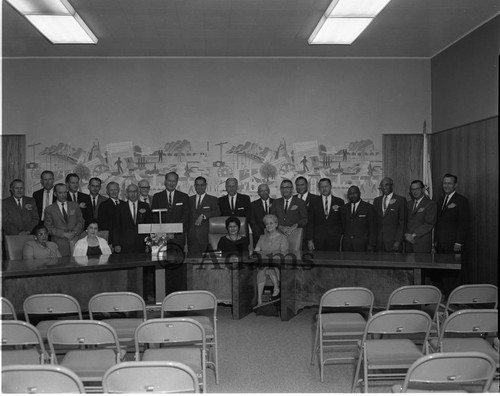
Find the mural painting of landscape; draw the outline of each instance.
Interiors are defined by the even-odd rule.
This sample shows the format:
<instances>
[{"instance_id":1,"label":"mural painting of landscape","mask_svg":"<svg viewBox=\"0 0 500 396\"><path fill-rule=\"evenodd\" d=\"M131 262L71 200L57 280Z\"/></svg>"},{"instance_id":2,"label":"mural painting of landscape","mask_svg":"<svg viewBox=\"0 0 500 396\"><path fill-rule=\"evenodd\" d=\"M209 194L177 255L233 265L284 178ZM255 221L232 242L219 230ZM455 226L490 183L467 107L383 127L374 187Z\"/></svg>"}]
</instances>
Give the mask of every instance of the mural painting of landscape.
<instances>
[{"instance_id":1,"label":"mural painting of landscape","mask_svg":"<svg viewBox=\"0 0 500 396\"><path fill-rule=\"evenodd\" d=\"M271 147L260 141L232 141L228 138L212 141L180 139L157 143L149 147L142 147L131 141L102 143L97 138L86 147L74 147L64 142L44 147L38 143L28 142L27 187L28 195L39 188L40 173L47 168L55 173L55 182L63 182L67 173L76 172L81 178L82 192L88 193L87 185L90 178L97 176L104 182L101 193L105 195L105 185L111 181L119 182L122 194L129 184L148 178L151 188L150 195L163 190L164 174L175 170L179 175L178 189L191 195L195 194L193 185L196 177L203 176L208 180L207 193L217 196L225 195L225 180L229 177L236 177L240 185L239 192L249 194L253 200L257 198L257 186L266 182L270 187L272 197L280 197L279 186L283 179L294 179L302 175L310 182L310 191L316 194L318 181L325 176L332 181L333 193L347 201L347 189L352 185L359 185L363 200L371 202L378 194L378 186L382 176L382 152L370 139L348 142L341 142L339 146L328 145L310 136L311 140L292 142L282 138L277 147Z\"/></svg>"}]
</instances>

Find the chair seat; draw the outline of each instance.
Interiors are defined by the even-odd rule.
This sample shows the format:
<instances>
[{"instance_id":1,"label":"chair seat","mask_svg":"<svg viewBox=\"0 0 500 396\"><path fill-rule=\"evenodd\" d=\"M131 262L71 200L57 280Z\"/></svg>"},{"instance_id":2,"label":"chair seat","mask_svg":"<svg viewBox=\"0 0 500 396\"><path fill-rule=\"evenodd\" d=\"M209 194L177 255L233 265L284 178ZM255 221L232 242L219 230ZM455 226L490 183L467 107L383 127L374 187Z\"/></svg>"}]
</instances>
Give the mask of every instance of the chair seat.
<instances>
[{"instance_id":1,"label":"chair seat","mask_svg":"<svg viewBox=\"0 0 500 396\"><path fill-rule=\"evenodd\" d=\"M200 350L199 348L183 347L169 347L167 348L153 348L145 350L142 357L142 361L175 361L180 362L190 367L196 374L201 374L202 370L201 365Z\"/></svg>"},{"instance_id":2,"label":"chair seat","mask_svg":"<svg viewBox=\"0 0 500 396\"><path fill-rule=\"evenodd\" d=\"M41 362L40 357L40 353L35 349L28 349L26 350L3 350L1 356L2 354L2 366L22 364L22 365L29 364L40 364Z\"/></svg>"},{"instance_id":3,"label":"chair seat","mask_svg":"<svg viewBox=\"0 0 500 396\"><path fill-rule=\"evenodd\" d=\"M414 361L423 356L423 354L419 348L412 342L406 339L383 339L381 340L368 340L366 343L366 351L368 358L368 362L370 366L382 366L387 365L393 367L398 366L405 367L409 367ZM388 351L392 351L389 354Z\"/></svg>"},{"instance_id":4,"label":"chair seat","mask_svg":"<svg viewBox=\"0 0 500 396\"><path fill-rule=\"evenodd\" d=\"M133 339L136 328L145 321L141 318L116 318L114 319L105 319L101 321L110 325L116 332L119 339L128 338Z\"/></svg>"},{"instance_id":5,"label":"chair seat","mask_svg":"<svg viewBox=\"0 0 500 396\"><path fill-rule=\"evenodd\" d=\"M330 313L326 314L322 314L322 328L324 333L335 332L336 334L344 332L352 334L354 332L359 332L361 336L364 331L366 325L366 321L361 314L357 313Z\"/></svg>"},{"instance_id":6,"label":"chair seat","mask_svg":"<svg viewBox=\"0 0 500 396\"><path fill-rule=\"evenodd\" d=\"M489 342L481 338L445 338L442 343L443 347L442 352L481 352L486 354L492 357L498 367L499 363L499 354L492 346Z\"/></svg>"},{"instance_id":7,"label":"chair seat","mask_svg":"<svg viewBox=\"0 0 500 396\"><path fill-rule=\"evenodd\" d=\"M60 364L72 370L83 380L91 381L93 380L100 381L105 371L117 363L116 358L115 351L111 349L92 349L88 350L75 350L67 352L66 354L60 362ZM121 360L125 355L125 350L120 350Z\"/></svg>"}]
</instances>

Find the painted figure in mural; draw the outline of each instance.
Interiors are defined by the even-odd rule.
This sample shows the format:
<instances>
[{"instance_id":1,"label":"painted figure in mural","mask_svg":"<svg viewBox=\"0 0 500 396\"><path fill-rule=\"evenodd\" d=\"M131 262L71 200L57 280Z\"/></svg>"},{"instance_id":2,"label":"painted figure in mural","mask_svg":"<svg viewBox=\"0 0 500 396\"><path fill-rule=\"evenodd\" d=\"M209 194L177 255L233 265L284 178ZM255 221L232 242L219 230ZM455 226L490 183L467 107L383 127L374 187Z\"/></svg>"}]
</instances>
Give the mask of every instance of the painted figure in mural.
<instances>
[{"instance_id":1,"label":"painted figure in mural","mask_svg":"<svg viewBox=\"0 0 500 396\"><path fill-rule=\"evenodd\" d=\"M122 161L120 157L118 157L114 164L115 165L117 166L117 171L120 173L124 173L124 172L121 165L122 163Z\"/></svg>"},{"instance_id":2,"label":"painted figure in mural","mask_svg":"<svg viewBox=\"0 0 500 396\"><path fill-rule=\"evenodd\" d=\"M220 210L222 216L230 216L245 217L247 220L247 228L250 221L252 208L251 205L251 201L249 196L244 194L238 193L238 180L235 178L228 178L225 183L226 192L228 194L218 198Z\"/></svg>"},{"instance_id":3,"label":"painted figure in mural","mask_svg":"<svg viewBox=\"0 0 500 396\"><path fill-rule=\"evenodd\" d=\"M41 174L40 181L42 188L38 190L33 193L33 197L35 200L40 220L40 223L43 223L44 217L44 212L46 207L57 201L54 192L54 173L49 170L44 170Z\"/></svg>"},{"instance_id":4,"label":"painted figure in mural","mask_svg":"<svg viewBox=\"0 0 500 396\"><path fill-rule=\"evenodd\" d=\"M426 197L424 183L420 180L415 180L411 182L410 191L411 200L408 201L408 222L405 237L405 251L408 253L430 253L432 249L432 231L435 225L437 217L437 204L427 196Z\"/></svg>"},{"instance_id":5,"label":"painted figure in mural","mask_svg":"<svg viewBox=\"0 0 500 396\"><path fill-rule=\"evenodd\" d=\"M217 197L206 194L207 182L205 178L200 176L195 179L194 186L196 194L190 197L189 198L189 217L188 240L188 250L190 254L198 255L207 251L208 245L208 230L209 232L208 219L211 217L220 216L220 210Z\"/></svg>"},{"instance_id":6,"label":"painted figure in mural","mask_svg":"<svg viewBox=\"0 0 500 396\"><path fill-rule=\"evenodd\" d=\"M342 151L343 156L342 161L347 161L347 156L348 152L347 148L344 148Z\"/></svg>"},{"instance_id":7,"label":"painted figure in mural","mask_svg":"<svg viewBox=\"0 0 500 396\"><path fill-rule=\"evenodd\" d=\"M306 157L307 156L303 156L303 158L300 162L303 166L303 171L308 173L309 169L307 165L308 161Z\"/></svg>"},{"instance_id":8,"label":"painted figure in mural","mask_svg":"<svg viewBox=\"0 0 500 396\"><path fill-rule=\"evenodd\" d=\"M66 176L65 182L68 190L67 200L73 202L78 203L80 207L83 217L85 221L85 229L87 226L89 221L94 217L93 214L92 204L89 195L79 191L80 187L80 177L75 173L71 173Z\"/></svg>"},{"instance_id":9,"label":"painted figure in mural","mask_svg":"<svg viewBox=\"0 0 500 396\"><path fill-rule=\"evenodd\" d=\"M158 154L158 162L163 162L163 155L164 153L162 148L160 148Z\"/></svg>"},{"instance_id":10,"label":"painted figure in mural","mask_svg":"<svg viewBox=\"0 0 500 396\"><path fill-rule=\"evenodd\" d=\"M383 195L375 198L374 205L377 216L377 251L382 252L401 251L404 238L404 233L406 228L407 214L407 203L405 198L393 193L393 179L386 177L380 181L380 188Z\"/></svg>"},{"instance_id":11,"label":"painted figure in mural","mask_svg":"<svg viewBox=\"0 0 500 396\"><path fill-rule=\"evenodd\" d=\"M89 154L89 158L88 159L89 161L96 158L97 154L100 153L100 149L98 139L95 139L95 140Z\"/></svg>"},{"instance_id":12,"label":"painted figure in mural","mask_svg":"<svg viewBox=\"0 0 500 396\"><path fill-rule=\"evenodd\" d=\"M109 155L108 151L105 151L104 155L105 159L106 166L107 165L109 165Z\"/></svg>"},{"instance_id":13,"label":"painted figure in mural","mask_svg":"<svg viewBox=\"0 0 500 396\"><path fill-rule=\"evenodd\" d=\"M92 208L92 214L94 219L98 219L98 211L99 207L103 202L107 200L107 198L100 194L101 187L102 183L101 179L97 177L94 177L89 180L88 186Z\"/></svg>"},{"instance_id":14,"label":"painted figure in mural","mask_svg":"<svg viewBox=\"0 0 500 396\"><path fill-rule=\"evenodd\" d=\"M265 234L265 227L263 219L266 214L269 214L273 204L274 199L270 197L270 190L268 184L260 184L257 191L260 198L256 200L251 203L252 207L252 213L250 221L250 225L252 229L253 243L254 247L255 247L261 235Z\"/></svg>"},{"instance_id":15,"label":"painted figure in mural","mask_svg":"<svg viewBox=\"0 0 500 396\"><path fill-rule=\"evenodd\" d=\"M150 194L149 196L150 186L149 182L147 179L143 179L138 183L139 193L139 200L142 202L146 203L150 208L153 198Z\"/></svg>"},{"instance_id":16,"label":"painted figure in mural","mask_svg":"<svg viewBox=\"0 0 500 396\"><path fill-rule=\"evenodd\" d=\"M46 208L44 214L45 218L44 222L49 232L52 241L56 243L62 256L71 256L71 253L80 233L83 231L85 223L80 206L77 202L68 201L68 188L65 184L57 183L54 188L57 201Z\"/></svg>"},{"instance_id":17,"label":"painted figure in mural","mask_svg":"<svg viewBox=\"0 0 500 396\"><path fill-rule=\"evenodd\" d=\"M374 251L376 246L377 229L376 222L376 213L373 205L361 199L360 189L356 186L350 186L347 192L349 202L341 207L341 218L343 231L342 246L342 251L353 251L355 252Z\"/></svg>"},{"instance_id":18,"label":"painted figure in mural","mask_svg":"<svg viewBox=\"0 0 500 396\"><path fill-rule=\"evenodd\" d=\"M113 228L114 212L119 204L123 202L119 197L120 193L120 187L118 183L112 181L107 184L106 188L107 194L109 198L100 204L98 208L98 220L99 230L103 231L106 230L108 231L108 240L111 244L113 240L112 234Z\"/></svg>"},{"instance_id":19,"label":"painted figure in mural","mask_svg":"<svg viewBox=\"0 0 500 396\"><path fill-rule=\"evenodd\" d=\"M280 190L282 197L275 200L271 209L271 214L273 214L277 217L279 225L278 228L281 232L287 236L291 235L297 228L301 228L305 229L308 220L306 203L301 199L296 196L292 196L293 190L293 184L291 180L285 179L280 183Z\"/></svg>"},{"instance_id":20,"label":"painted figure in mural","mask_svg":"<svg viewBox=\"0 0 500 396\"><path fill-rule=\"evenodd\" d=\"M39 223L39 217L37 207L34 198L25 196L24 193L24 182L19 179L14 179L10 184L10 190L11 196L2 200L2 227L4 235L29 235L37 224Z\"/></svg>"},{"instance_id":21,"label":"painted figure in mural","mask_svg":"<svg viewBox=\"0 0 500 396\"><path fill-rule=\"evenodd\" d=\"M145 235L138 233L138 224L148 224L152 223L152 213L149 205L143 202L139 201L139 191L138 186L134 184L129 184L126 190L127 201L119 204L115 210L113 223L112 244L116 253L144 253L146 248Z\"/></svg>"},{"instance_id":22,"label":"painted figure in mural","mask_svg":"<svg viewBox=\"0 0 500 396\"><path fill-rule=\"evenodd\" d=\"M311 201L309 208L309 214L307 226L307 246L309 250L332 251L340 251L340 242L342 234L342 225L340 213L340 209L344 205L344 201L340 198L334 196L331 192L331 180L327 178L323 178L318 182L318 187L321 193L320 197Z\"/></svg>"}]
</instances>

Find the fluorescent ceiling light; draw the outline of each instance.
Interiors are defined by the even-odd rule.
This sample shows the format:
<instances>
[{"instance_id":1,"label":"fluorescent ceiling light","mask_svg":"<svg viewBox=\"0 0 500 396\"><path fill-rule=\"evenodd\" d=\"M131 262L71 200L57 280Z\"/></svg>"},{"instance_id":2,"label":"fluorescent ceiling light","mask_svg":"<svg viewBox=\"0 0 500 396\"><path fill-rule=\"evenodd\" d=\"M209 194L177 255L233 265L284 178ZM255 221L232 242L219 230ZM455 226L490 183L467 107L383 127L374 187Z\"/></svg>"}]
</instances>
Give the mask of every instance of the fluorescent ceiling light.
<instances>
[{"instance_id":1,"label":"fluorescent ceiling light","mask_svg":"<svg viewBox=\"0 0 500 396\"><path fill-rule=\"evenodd\" d=\"M309 44L342 44L347 45L352 43L371 22L374 18L327 18L323 16L308 40Z\"/></svg>"},{"instance_id":2,"label":"fluorescent ceiling light","mask_svg":"<svg viewBox=\"0 0 500 396\"><path fill-rule=\"evenodd\" d=\"M62 14L71 15L71 11L75 12L69 3L65 1L64 3L58 0L54 1L55 0L6 0L13 7L22 14Z\"/></svg>"},{"instance_id":3,"label":"fluorescent ceiling light","mask_svg":"<svg viewBox=\"0 0 500 396\"><path fill-rule=\"evenodd\" d=\"M388 4L390 0L333 0L325 13L326 17L374 17Z\"/></svg>"}]
</instances>

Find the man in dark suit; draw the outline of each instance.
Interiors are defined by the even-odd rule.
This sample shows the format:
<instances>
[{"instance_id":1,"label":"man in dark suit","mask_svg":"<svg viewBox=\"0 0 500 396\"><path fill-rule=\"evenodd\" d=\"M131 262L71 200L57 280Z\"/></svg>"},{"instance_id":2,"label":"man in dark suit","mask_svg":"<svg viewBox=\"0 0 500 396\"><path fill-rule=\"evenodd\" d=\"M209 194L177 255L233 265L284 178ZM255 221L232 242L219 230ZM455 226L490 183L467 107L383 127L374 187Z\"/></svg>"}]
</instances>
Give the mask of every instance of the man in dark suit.
<instances>
[{"instance_id":1,"label":"man in dark suit","mask_svg":"<svg viewBox=\"0 0 500 396\"><path fill-rule=\"evenodd\" d=\"M382 252L389 252L393 251L400 252L402 249L402 243L404 239L404 232L406 228L407 212L407 203L405 198L393 193L393 180L387 177L381 180L380 187L383 195L375 198L374 205L377 216L377 251Z\"/></svg>"},{"instance_id":2,"label":"man in dark suit","mask_svg":"<svg viewBox=\"0 0 500 396\"><path fill-rule=\"evenodd\" d=\"M273 199L269 197L270 191L268 184L260 184L258 187L258 194L260 198L256 200L251 203L252 207L251 217L250 224L252 231L253 245L255 247L261 235L265 234L265 226L263 222L263 217L267 214L269 214L273 204Z\"/></svg>"},{"instance_id":3,"label":"man in dark suit","mask_svg":"<svg viewBox=\"0 0 500 396\"><path fill-rule=\"evenodd\" d=\"M310 193L308 190L308 183L307 179L303 176L299 176L295 181L296 197L303 200L308 210L308 224L310 221L310 212L309 210L311 202L312 202L319 198L319 196L315 194ZM308 247L308 236L306 230L304 230L302 246L305 248Z\"/></svg>"},{"instance_id":4,"label":"man in dark suit","mask_svg":"<svg viewBox=\"0 0 500 396\"><path fill-rule=\"evenodd\" d=\"M247 195L238 193L238 182L236 178L228 178L225 183L225 187L227 192L227 195L218 198L220 210L222 216L230 216L245 217L247 220L247 224L250 220L251 212L251 204L250 197Z\"/></svg>"},{"instance_id":5,"label":"man in dark suit","mask_svg":"<svg viewBox=\"0 0 500 396\"><path fill-rule=\"evenodd\" d=\"M342 232L342 225L340 213L340 209L344 205L344 201L331 193L331 181L327 178L322 178L318 184L321 194L317 199L313 199L309 205L309 213L307 225L307 233L308 249L311 251L315 250L326 251L340 251L340 243Z\"/></svg>"},{"instance_id":6,"label":"man in dark suit","mask_svg":"<svg viewBox=\"0 0 500 396\"><path fill-rule=\"evenodd\" d=\"M194 186L196 194L190 197L189 198L189 217L188 240L188 250L191 255L198 255L207 251L208 247L208 236L209 230L208 219L211 217L220 216L220 211L218 199L214 196L206 194L207 183L205 178L200 176L195 179Z\"/></svg>"},{"instance_id":7,"label":"man in dark suit","mask_svg":"<svg viewBox=\"0 0 500 396\"><path fill-rule=\"evenodd\" d=\"M430 253L432 249L432 231L436 223L437 211L437 207L435 202L425 195L425 186L421 180L413 180L410 186L410 193L412 198L408 203L408 220L407 229L405 235L405 251L408 253Z\"/></svg>"},{"instance_id":8,"label":"man in dark suit","mask_svg":"<svg viewBox=\"0 0 500 396\"><path fill-rule=\"evenodd\" d=\"M271 214L277 215L279 227L278 228L284 235L289 236L293 231L299 227L305 229L308 220L307 213L307 208L305 202L296 196L292 196L293 190L293 184L291 180L285 179L280 183L280 190L282 197L274 201L271 210Z\"/></svg>"},{"instance_id":9,"label":"man in dark suit","mask_svg":"<svg viewBox=\"0 0 500 396\"><path fill-rule=\"evenodd\" d=\"M361 200L360 189L356 186L351 186L348 190L347 195L349 202L342 206L341 211L341 217L343 229L342 247L342 251L362 252L375 250L377 233L376 224L376 216L374 207L369 203Z\"/></svg>"},{"instance_id":10,"label":"man in dark suit","mask_svg":"<svg viewBox=\"0 0 500 396\"><path fill-rule=\"evenodd\" d=\"M71 173L66 176L65 182L68 188L68 194L67 199L68 201L78 203L80 207L85 222L84 228L85 230L89 222L93 216L92 204L89 195L82 192L79 192L80 186L79 184L80 178L76 173Z\"/></svg>"},{"instance_id":11,"label":"man in dark suit","mask_svg":"<svg viewBox=\"0 0 500 396\"><path fill-rule=\"evenodd\" d=\"M48 230L52 241L56 243L62 256L71 256L75 244L84 228L84 221L80 207L78 203L67 201L68 193L68 189L65 184L59 183L54 188L57 201L46 208L44 214L44 223Z\"/></svg>"},{"instance_id":12,"label":"man in dark suit","mask_svg":"<svg viewBox=\"0 0 500 396\"><path fill-rule=\"evenodd\" d=\"M470 220L469 204L467 199L456 192L458 180L457 176L450 174L445 174L442 181L443 190L445 195L440 198L437 204L438 213L435 233L436 249L438 253L461 253L467 240L467 236Z\"/></svg>"},{"instance_id":13,"label":"man in dark suit","mask_svg":"<svg viewBox=\"0 0 500 396\"><path fill-rule=\"evenodd\" d=\"M90 198L92 210L92 216L94 219L98 219L99 213L98 209L101 204L108 199L104 196L100 194L101 187L102 183L101 179L97 177L94 177L89 180L88 188L90 193Z\"/></svg>"},{"instance_id":14,"label":"man in dark suit","mask_svg":"<svg viewBox=\"0 0 500 396\"><path fill-rule=\"evenodd\" d=\"M44 170L41 174L40 181L42 188L38 190L33 193L33 197L36 203L38 214L41 223L43 223L44 217L44 211L46 207L57 201L54 192L54 173L49 170Z\"/></svg>"},{"instance_id":15,"label":"man in dark suit","mask_svg":"<svg viewBox=\"0 0 500 396\"><path fill-rule=\"evenodd\" d=\"M152 213L148 204L138 200L139 196L139 191L137 185L131 183L126 190L128 201L120 203L116 208L114 215L112 240L115 253L144 253L146 248L145 235L138 233L138 224L148 224L152 223Z\"/></svg>"},{"instance_id":16,"label":"man in dark suit","mask_svg":"<svg viewBox=\"0 0 500 396\"><path fill-rule=\"evenodd\" d=\"M143 179L138 182L139 194L139 201L146 203L151 207L152 202L153 198L150 194L149 196L150 189L150 185L148 180L147 179Z\"/></svg>"},{"instance_id":17,"label":"man in dark suit","mask_svg":"<svg viewBox=\"0 0 500 396\"><path fill-rule=\"evenodd\" d=\"M113 236L112 238L113 228L114 214L117 207L120 203L125 202L119 198L120 188L118 183L112 181L107 184L106 188L107 194L109 198L101 203L98 207L98 214L97 218L98 220L99 230L101 231L108 230L108 239L110 246L112 246Z\"/></svg>"},{"instance_id":18,"label":"man in dark suit","mask_svg":"<svg viewBox=\"0 0 500 396\"><path fill-rule=\"evenodd\" d=\"M2 200L2 227L5 235L28 235L39 222L39 218L37 208L35 201L32 197L28 197L24 195L24 182L19 179L15 179L10 184L10 188L11 196Z\"/></svg>"}]
</instances>

